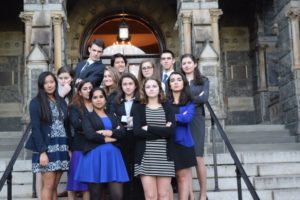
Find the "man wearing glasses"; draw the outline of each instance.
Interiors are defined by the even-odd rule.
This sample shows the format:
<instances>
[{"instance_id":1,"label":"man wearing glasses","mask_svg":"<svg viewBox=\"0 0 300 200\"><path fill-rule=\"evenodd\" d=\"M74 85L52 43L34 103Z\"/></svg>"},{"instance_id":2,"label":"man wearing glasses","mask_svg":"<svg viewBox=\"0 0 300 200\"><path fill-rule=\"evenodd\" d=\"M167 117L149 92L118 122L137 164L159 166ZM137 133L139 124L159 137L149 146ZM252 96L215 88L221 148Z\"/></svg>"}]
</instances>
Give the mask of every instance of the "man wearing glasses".
<instances>
[{"instance_id":1,"label":"man wearing glasses","mask_svg":"<svg viewBox=\"0 0 300 200\"><path fill-rule=\"evenodd\" d=\"M92 82L94 87L99 87L102 81L105 67L100 58L103 52L104 47L104 43L103 40L99 39L94 39L96 40L93 40L89 48L88 47L89 54L89 58L86 60L82 61L77 65L75 70L76 78L75 84L76 86L83 80L88 80Z\"/></svg>"}]
</instances>

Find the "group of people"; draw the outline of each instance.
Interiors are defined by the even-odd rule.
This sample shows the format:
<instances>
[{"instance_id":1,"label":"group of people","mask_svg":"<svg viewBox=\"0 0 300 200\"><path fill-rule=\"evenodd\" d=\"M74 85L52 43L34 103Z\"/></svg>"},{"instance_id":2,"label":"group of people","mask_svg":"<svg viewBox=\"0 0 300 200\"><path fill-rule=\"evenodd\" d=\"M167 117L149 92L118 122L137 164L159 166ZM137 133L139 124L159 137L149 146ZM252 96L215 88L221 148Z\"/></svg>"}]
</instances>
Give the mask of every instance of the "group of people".
<instances>
[{"instance_id":1,"label":"group of people","mask_svg":"<svg viewBox=\"0 0 300 200\"><path fill-rule=\"evenodd\" d=\"M111 200L173 199L173 189L178 190L178 196L180 200L195 199L192 186L192 167L196 167L197 174L200 186L200 200L206 199L206 170L203 156L204 152L205 122L204 103L208 100L209 90L209 80L200 74L195 57L190 54L184 54L180 59L180 70L175 70L175 57L172 51L166 50L161 53L160 60L162 71L150 60L145 60L140 63L138 77L127 71L127 60L123 54L114 54L111 59L111 66L105 66L100 60L104 47L103 40L95 39L89 47L89 58L79 63L74 71L68 67L61 67L57 73L57 77L51 72L42 72L38 79L38 95L31 100L29 108L32 126L32 132L26 144L26 148L33 151L33 172L41 175L40 187L40 199L45 200L57 199L57 187L63 172L68 171L67 185L68 199L75 199L78 193L86 200L106 199L108 195Z\"/></svg>"}]
</instances>

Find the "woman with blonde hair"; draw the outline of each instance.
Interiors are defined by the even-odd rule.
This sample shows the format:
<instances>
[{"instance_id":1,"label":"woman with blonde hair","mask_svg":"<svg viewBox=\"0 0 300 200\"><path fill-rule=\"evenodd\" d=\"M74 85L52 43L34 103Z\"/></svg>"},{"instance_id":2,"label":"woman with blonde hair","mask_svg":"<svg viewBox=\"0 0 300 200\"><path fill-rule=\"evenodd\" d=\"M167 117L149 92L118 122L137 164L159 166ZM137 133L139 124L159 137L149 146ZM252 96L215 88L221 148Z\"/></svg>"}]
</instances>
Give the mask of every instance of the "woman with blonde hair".
<instances>
[{"instance_id":1,"label":"woman with blonde hair","mask_svg":"<svg viewBox=\"0 0 300 200\"><path fill-rule=\"evenodd\" d=\"M119 73L115 68L111 67L106 67L104 71L104 77L102 82L102 86L107 96L106 108L107 112L111 113L115 113L116 104L116 100L118 83L120 78L120 74Z\"/></svg>"}]
</instances>

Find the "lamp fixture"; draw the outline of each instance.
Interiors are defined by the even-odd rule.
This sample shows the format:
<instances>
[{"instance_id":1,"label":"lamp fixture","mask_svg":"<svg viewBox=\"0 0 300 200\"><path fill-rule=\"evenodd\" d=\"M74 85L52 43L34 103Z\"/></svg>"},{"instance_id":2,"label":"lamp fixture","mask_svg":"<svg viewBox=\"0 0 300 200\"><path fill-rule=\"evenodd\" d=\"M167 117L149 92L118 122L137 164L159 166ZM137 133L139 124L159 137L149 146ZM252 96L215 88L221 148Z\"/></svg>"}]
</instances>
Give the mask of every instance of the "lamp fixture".
<instances>
[{"instance_id":1,"label":"lamp fixture","mask_svg":"<svg viewBox=\"0 0 300 200\"><path fill-rule=\"evenodd\" d=\"M125 22L124 15L123 16L121 23L119 24L118 33L118 41L129 41L130 39L129 31L129 27L127 23Z\"/></svg>"}]
</instances>

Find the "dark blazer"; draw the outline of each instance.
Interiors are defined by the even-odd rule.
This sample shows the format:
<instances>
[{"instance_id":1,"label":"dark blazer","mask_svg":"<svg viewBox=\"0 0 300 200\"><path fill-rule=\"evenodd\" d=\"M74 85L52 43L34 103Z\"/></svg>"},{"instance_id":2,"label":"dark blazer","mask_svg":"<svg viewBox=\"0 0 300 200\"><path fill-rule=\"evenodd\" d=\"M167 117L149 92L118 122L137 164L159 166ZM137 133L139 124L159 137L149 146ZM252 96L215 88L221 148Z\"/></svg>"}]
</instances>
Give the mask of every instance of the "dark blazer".
<instances>
[{"instance_id":1,"label":"dark blazer","mask_svg":"<svg viewBox=\"0 0 300 200\"><path fill-rule=\"evenodd\" d=\"M36 97L31 100L29 107L30 116L31 120L32 127L32 131L26 143L25 148L26 148L33 151L34 152L40 152L38 153L46 152L48 148L49 139L51 132L51 128L52 122L45 122L41 120L41 106L40 102L37 97ZM61 98L59 98L58 102L63 113L64 117L64 125L67 136L70 136L68 121L67 103Z\"/></svg>"},{"instance_id":2,"label":"dark blazer","mask_svg":"<svg viewBox=\"0 0 300 200\"><path fill-rule=\"evenodd\" d=\"M106 109L108 113L115 113L116 111L117 104L116 103L117 90L115 90L111 92L110 95L107 96L106 107Z\"/></svg>"},{"instance_id":3,"label":"dark blazer","mask_svg":"<svg viewBox=\"0 0 300 200\"><path fill-rule=\"evenodd\" d=\"M86 140L86 142L84 148L84 153L86 153L91 150L102 144L105 144L104 136L97 133L95 132L99 130L104 130L104 125L102 121L99 116L95 112L91 112L83 117L82 127ZM117 139L118 140L125 136L125 132L124 128L119 122L117 117L113 114L107 114L107 115L111 121L112 125L112 130L113 134L112 137ZM118 142L113 143L118 145ZM117 127L120 126L119 130Z\"/></svg>"},{"instance_id":4,"label":"dark blazer","mask_svg":"<svg viewBox=\"0 0 300 200\"><path fill-rule=\"evenodd\" d=\"M83 61L80 61L82 62L78 63L75 69L75 71L76 79L80 78L81 79L90 80L93 84L94 87L99 87L103 79L104 72L105 66L102 62L101 60L97 61L90 65L84 70L81 72L82 69L85 65L87 61L87 60Z\"/></svg>"},{"instance_id":5,"label":"dark blazer","mask_svg":"<svg viewBox=\"0 0 300 200\"><path fill-rule=\"evenodd\" d=\"M121 121L121 119L122 115L126 115L126 112L124 103L125 101L123 100L119 103L121 104L117 104L116 102L115 112L120 121ZM140 104L139 101L135 100L133 100L133 102L132 107L130 112L130 116L133 116L133 111L137 108L138 108Z\"/></svg>"},{"instance_id":6,"label":"dark blazer","mask_svg":"<svg viewBox=\"0 0 300 200\"><path fill-rule=\"evenodd\" d=\"M148 126L148 130L146 131L142 129L142 125L143 126L147 125L146 120L146 105L144 104L139 104L141 105L137 106L133 112L133 131L136 138L135 158L135 162L136 164L140 164L143 156L144 155L145 147L146 140L154 140L158 139L163 138L167 139L167 152L168 158L169 160L173 160L172 149L171 147L173 143L173 135L175 132L176 125L175 114L169 104L163 104L163 106L166 116L166 122L170 122L173 124L169 127Z\"/></svg>"},{"instance_id":7,"label":"dark blazer","mask_svg":"<svg viewBox=\"0 0 300 200\"><path fill-rule=\"evenodd\" d=\"M83 113L81 113L78 107L74 105L71 105L69 108L69 118L70 124L73 128L74 132L74 136L72 140L71 147L72 150L75 151L84 151L85 141L86 140L83 132L82 123L83 116L89 114L89 111L85 108L83 109Z\"/></svg>"}]
</instances>

